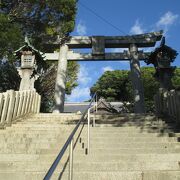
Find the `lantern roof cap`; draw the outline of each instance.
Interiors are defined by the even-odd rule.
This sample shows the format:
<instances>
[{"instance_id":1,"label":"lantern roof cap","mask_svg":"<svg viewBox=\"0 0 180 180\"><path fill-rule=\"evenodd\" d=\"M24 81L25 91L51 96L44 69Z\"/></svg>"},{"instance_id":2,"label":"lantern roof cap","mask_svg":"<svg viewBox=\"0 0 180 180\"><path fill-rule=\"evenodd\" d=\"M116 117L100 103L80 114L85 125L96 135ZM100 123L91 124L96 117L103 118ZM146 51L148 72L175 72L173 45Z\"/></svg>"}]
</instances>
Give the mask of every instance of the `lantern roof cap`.
<instances>
[{"instance_id":1,"label":"lantern roof cap","mask_svg":"<svg viewBox=\"0 0 180 180\"><path fill-rule=\"evenodd\" d=\"M174 61L178 54L176 50L175 50L169 46L166 45L165 37L163 37L161 41L161 42L160 46L155 49L150 55L147 61L146 62L147 64L154 63L156 60L156 58L159 52L162 52L168 54L169 58L170 57L172 63Z\"/></svg>"},{"instance_id":2,"label":"lantern roof cap","mask_svg":"<svg viewBox=\"0 0 180 180\"><path fill-rule=\"evenodd\" d=\"M32 51L32 53L36 55L42 57L40 58L44 59L45 55L44 53L40 51L35 48L34 48L33 44L32 46L27 36L25 36L24 45L20 47L20 48L15 51L14 50L14 55L17 57L21 56L23 51Z\"/></svg>"}]
</instances>

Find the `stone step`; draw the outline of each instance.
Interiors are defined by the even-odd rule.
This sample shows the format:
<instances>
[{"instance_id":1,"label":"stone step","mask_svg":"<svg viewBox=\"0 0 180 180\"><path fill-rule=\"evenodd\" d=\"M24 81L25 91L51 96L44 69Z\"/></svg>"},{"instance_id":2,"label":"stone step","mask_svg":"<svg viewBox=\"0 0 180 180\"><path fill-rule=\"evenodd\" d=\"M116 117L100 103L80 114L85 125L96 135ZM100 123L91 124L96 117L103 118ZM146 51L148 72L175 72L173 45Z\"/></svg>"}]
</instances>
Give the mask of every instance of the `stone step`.
<instances>
[{"instance_id":1,"label":"stone step","mask_svg":"<svg viewBox=\"0 0 180 180\"><path fill-rule=\"evenodd\" d=\"M106 172L100 171L98 172L80 172L82 173L74 172L73 175L74 179L77 180L143 180L179 180L180 178L180 171L112 171ZM2 172L1 174L0 172L0 177L2 177L2 179L11 180L13 176L13 180L36 180L43 179L46 173L47 172ZM57 180L59 177L59 173L55 173L51 179L53 180ZM61 179L63 180L67 180L68 178L68 173L64 173L64 174Z\"/></svg>"},{"instance_id":2,"label":"stone step","mask_svg":"<svg viewBox=\"0 0 180 180\"><path fill-rule=\"evenodd\" d=\"M77 173L79 172L74 172L73 177L77 180L116 180L179 180L180 178L180 171L109 171L107 172L101 171L97 172L83 172ZM64 174L61 179L64 180L68 179L68 173L64 173ZM56 178L55 176L54 179Z\"/></svg>"},{"instance_id":3,"label":"stone step","mask_svg":"<svg viewBox=\"0 0 180 180\"><path fill-rule=\"evenodd\" d=\"M180 166L178 161L165 162L151 161L133 162L127 161L129 162L124 161L110 162L102 162L104 163L98 162L87 162L87 161L83 163L79 162L74 162L73 164L74 169L73 167L74 172L78 172L89 171L93 172L104 171L145 171L152 170L150 171L157 170L161 170L159 171L168 170L180 170ZM26 171L47 171L50 166L51 166L52 162L42 162L34 161L34 163L30 162L0 162L0 172L3 172L11 170L22 171L26 168ZM57 168L57 170L61 170L64 165L65 164L60 164Z\"/></svg>"},{"instance_id":4,"label":"stone step","mask_svg":"<svg viewBox=\"0 0 180 180\"><path fill-rule=\"evenodd\" d=\"M29 129L27 128L38 129L44 129L42 128L47 129L59 129L63 127L63 125L56 125L58 124L54 125L50 125L44 124L45 125L41 124L14 124L10 127L5 128L7 129L11 129L14 128L12 129L20 128L27 129L25 128Z\"/></svg>"},{"instance_id":5,"label":"stone step","mask_svg":"<svg viewBox=\"0 0 180 180\"><path fill-rule=\"evenodd\" d=\"M131 148L114 147L115 148L109 147L105 149L103 148L96 148L90 147L90 153L95 154L107 154L105 155L111 156L113 154L133 154L131 153L138 154L149 154L147 153L154 154L163 154L176 153L180 153L180 148L158 148L148 148L150 147L142 148L137 148L129 149ZM59 152L61 148L56 148L54 149L40 149L39 152L41 154L55 154ZM77 146L75 149L75 153L78 154L85 154L85 149L87 146L87 144L85 144L85 148L80 147L82 146Z\"/></svg>"},{"instance_id":6,"label":"stone step","mask_svg":"<svg viewBox=\"0 0 180 180\"><path fill-rule=\"evenodd\" d=\"M113 147L115 148L109 147L105 149L103 148L94 148L90 147L90 153L97 154L95 153L100 154L107 154L111 155L112 154L133 154L131 153L138 154L146 154L150 153L157 154L161 154L168 153L166 154L173 153L180 153L180 148L175 148L177 149L171 148L173 149L165 148L135 148L131 149L129 148L125 148ZM74 150L78 153L84 153L85 151L86 150L78 147ZM51 152L52 154L54 150L49 151L50 150L43 150L42 148L41 153L48 153L48 151ZM85 149L87 146L87 144L85 144Z\"/></svg>"},{"instance_id":7,"label":"stone step","mask_svg":"<svg viewBox=\"0 0 180 180\"><path fill-rule=\"evenodd\" d=\"M132 142L128 143L130 142L123 143L111 142L110 141L106 143L104 142L90 142L91 147L94 148L106 148L110 147L121 148L145 148L143 149L152 148L164 148L171 149L176 148L174 149L179 148L180 150L180 143L163 143L157 142L159 143L147 142Z\"/></svg>"},{"instance_id":8,"label":"stone step","mask_svg":"<svg viewBox=\"0 0 180 180\"><path fill-rule=\"evenodd\" d=\"M10 134L8 135L12 136L10 135L26 134L46 134L48 133L53 134L57 134L55 135L60 134L67 134L69 131L69 135L71 131L72 133L73 128L71 129L65 129L67 130L63 129L53 129L55 130L51 129L47 130L49 129L33 129L35 130L31 129L20 129L17 131L18 130L14 130L7 132L0 133L0 135L1 137L1 134L6 135Z\"/></svg>"},{"instance_id":9,"label":"stone step","mask_svg":"<svg viewBox=\"0 0 180 180\"><path fill-rule=\"evenodd\" d=\"M7 132L9 130L15 130L19 128L21 129L22 128L27 129L31 128L32 129L50 129L54 128L55 129L60 129L73 127L76 125L67 125L63 124L57 125L48 125L44 124L44 125L39 124L41 125L31 124L14 124L10 127L6 127Z\"/></svg>"},{"instance_id":10,"label":"stone step","mask_svg":"<svg viewBox=\"0 0 180 180\"><path fill-rule=\"evenodd\" d=\"M91 142L94 143L98 143L102 142L106 143L113 142L119 143L136 142L152 142L156 143L161 142L159 143L164 142L175 142L177 143L178 141L177 137L149 137L135 136L130 137L122 136L124 137L119 136L119 138L117 137L109 136L111 137L107 136L106 137L100 136L101 137L97 136L91 136L90 139ZM84 137L81 137L82 141L87 141L87 137L86 136L82 136Z\"/></svg>"},{"instance_id":11,"label":"stone step","mask_svg":"<svg viewBox=\"0 0 180 180\"><path fill-rule=\"evenodd\" d=\"M159 137L160 136L164 134L171 133L175 132L173 133L178 133L180 132L171 128L167 129L159 128L146 128L140 129L142 128L123 129L125 128L118 129L114 129L114 132L113 129L105 130L100 130L104 128L102 127L100 128L99 129L99 133L131 133L129 134L133 133L131 134L136 133L159 133ZM93 135L93 132L98 132L98 130L93 130L93 128L89 130L92 132Z\"/></svg>"},{"instance_id":12,"label":"stone step","mask_svg":"<svg viewBox=\"0 0 180 180\"><path fill-rule=\"evenodd\" d=\"M45 148L47 149L52 148L52 145L54 144L46 143L43 144L39 143L31 143L27 144L29 143L23 143L15 144L11 143L13 144L9 144L1 146L0 147L0 152L7 150L7 151L12 150L10 151L16 150L14 151L18 150L22 150L35 149L41 149Z\"/></svg>"},{"instance_id":13,"label":"stone step","mask_svg":"<svg viewBox=\"0 0 180 180\"><path fill-rule=\"evenodd\" d=\"M138 154L157 153L155 154L176 153L180 153L180 148L175 148L177 149L171 148L135 148L131 149L127 148L105 148L107 149L101 148L95 149L91 147L90 151L91 153L104 154L108 154L109 152L109 155L114 154L122 154L122 153L127 154L131 154L133 153ZM49 149L50 147L43 148L38 146L29 146L26 148L22 147L10 148L7 149L7 148L0 149L0 154L10 153L19 154L25 154L23 153L32 154L48 154L50 153L55 154L59 152L62 147L61 145L58 149ZM80 148L82 147L77 147L75 150L76 153L80 153L83 154L85 153L85 149ZM86 148L86 145L85 146Z\"/></svg>"},{"instance_id":14,"label":"stone step","mask_svg":"<svg viewBox=\"0 0 180 180\"><path fill-rule=\"evenodd\" d=\"M133 154L135 153L129 154L111 154L111 155L107 153L108 154L97 154L91 153L87 155L83 154L80 154L74 153L74 162L78 161L82 161L82 163L86 161L87 162L115 162L120 161L133 162L137 162L152 161L163 162L180 161L180 155L179 153L169 154ZM43 157L48 158L48 155L44 155Z\"/></svg>"},{"instance_id":15,"label":"stone step","mask_svg":"<svg viewBox=\"0 0 180 180\"><path fill-rule=\"evenodd\" d=\"M95 143L96 144L108 144L110 141L112 145L113 144L117 144L132 143L136 142L141 143L161 143L159 144L166 143L178 143L177 138L165 138L167 137L161 138L154 138L156 137L150 138L142 138L144 137L138 138L140 137L134 138L133 137L127 138L127 137L119 139L112 138L106 137L108 138L92 138L92 136L90 140L91 144ZM57 136L44 136L24 137L21 136L17 137L13 137L7 138L9 137L0 138L1 142L1 144L22 143L33 143L37 142L42 143L47 143L51 142L55 143L56 142L60 142L67 139L68 138L68 134L65 136L64 134L63 137L61 135ZM85 137L80 141L85 142L87 141L87 138Z\"/></svg>"},{"instance_id":16,"label":"stone step","mask_svg":"<svg viewBox=\"0 0 180 180\"><path fill-rule=\"evenodd\" d=\"M40 158L40 155L36 154L0 154L0 162L7 162L11 161L9 162L14 162L18 161L21 162L34 161ZM51 158L53 157L49 157L49 159ZM47 157L46 155L45 157Z\"/></svg>"},{"instance_id":17,"label":"stone step","mask_svg":"<svg viewBox=\"0 0 180 180\"><path fill-rule=\"evenodd\" d=\"M149 170L180 170L179 162L178 161L172 162L159 162L155 161L133 162L119 161L121 162L102 162L104 163L98 162L90 162L78 163L74 162L74 169L75 173L77 171L81 172L86 171L98 172L99 171L124 171L122 170L127 171L140 170L138 171Z\"/></svg>"},{"instance_id":18,"label":"stone step","mask_svg":"<svg viewBox=\"0 0 180 180\"><path fill-rule=\"evenodd\" d=\"M70 122L77 121L81 118L58 118L44 119L38 118L40 119L36 118L38 119L28 119L25 121L18 121L13 124L24 124L28 123L26 124L33 123L45 123L49 124L52 123L56 123L63 124L65 122Z\"/></svg>"},{"instance_id":19,"label":"stone step","mask_svg":"<svg viewBox=\"0 0 180 180\"><path fill-rule=\"evenodd\" d=\"M82 115L78 115L75 113L57 113L59 114L53 113L40 113L36 114L33 114L32 117L54 117L59 116L57 117L66 116L80 116Z\"/></svg>"},{"instance_id":20,"label":"stone step","mask_svg":"<svg viewBox=\"0 0 180 180\"><path fill-rule=\"evenodd\" d=\"M111 126L107 127L109 126L106 127L106 125L107 124L101 124L101 126L98 127L94 126L96 127L91 127L91 129L95 131L95 130L104 131L109 131L116 130L114 131L125 130L140 130L147 129L147 128L142 126L143 127L139 126L116 126L118 127L114 126ZM156 129L156 125L155 127L151 126L149 128ZM85 125L85 128L87 128L87 125ZM105 125L104 127L103 125L104 125ZM170 126L169 128L171 128Z\"/></svg>"},{"instance_id":21,"label":"stone step","mask_svg":"<svg viewBox=\"0 0 180 180\"><path fill-rule=\"evenodd\" d=\"M162 133L154 132L156 133L148 132L134 131L130 132L126 131L122 132L123 131L110 131L104 132L106 131L102 132L104 131L97 132L99 131L94 131L90 130L90 135L93 137L120 137L124 138L122 137L145 137L143 138L150 137L160 138L163 137L177 137L179 136L180 138L180 134L178 133L176 133L172 135L169 133ZM87 130L85 129L81 134L82 138L84 136L87 136Z\"/></svg>"},{"instance_id":22,"label":"stone step","mask_svg":"<svg viewBox=\"0 0 180 180\"><path fill-rule=\"evenodd\" d=\"M15 134L10 135L8 134L3 134L5 135L0 134L0 140L8 140L6 141L11 140L9 141L14 140L18 140L18 141L26 139L42 139L40 138L44 139L42 138L50 139L52 138L53 139L55 138L56 139L63 136L61 135L63 134L64 137L66 135L65 133L53 133L55 134L51 133L52 134L44 133L31 133L27 134L23 133L17 133ZM67 137L69 134L67 133Z\"/></svg>"},{"instance_id":23,"label":"stone step","mask_svg":"<svg viewBox=\"0 0 180 180\"><path fill-rule=\"evenodd\" d=\"M65 122L67 121L53 120L48 121L42 120L39 121L29 121L23 122L25 121L22 122L14 123L14 125L17 124L21 124L22 125L29 124L27 125L32 124L37 124L38 125L43 124L52 125L56 125L61 126L59 125L68 124L66 123L70 121Z\"/></svg>"},{"instance_id":24,"label":"stone step","mask_svg":"<svg viewBox=\"0 0 180 180\"><path fill-rule=\"evenodd\" d=\"M10 141L9 139L7 140L1 141L0 147L8 146L14 144L20 145L21 144L25 144L25 145L29 144L33 145L31 144L38 144L36 143L43 144L55 144L57 141L57 139L20 139L16 140L15 138L15 140L11 139ZM61 142L65 140L63 139L62 139L57 142Z\"/></svg>"},{"instance_id":25,"label":"stone step","mask_svg":"<svg viewBox=\"0 0 180 180\"><path fill-rule=\"evenodd\" d=\"M146 130L151 129L155 130L158 129L162 129L163 128L164 129L175 130L173 129L177 130L173 127L165 126L166 127L160 126L153 126L155 127L151 126L143 126L145 125L140 126L136 125L138 126L129 126L131 127L127 126L123 126L123 127L121 125L111 124L96 124L95 128L96 127L97 128L110 127L108 128L112 127L113 129L113 127L126 128L130 128L128 129L132 128L131 129L136 127L137 128L141 129L142 130Z\"/></svg>"},{"instance_id":26,"label":"stone step","mask_svg":"<svg viewBox=\"0 0 180 180\"><path fill-rule=\"evenodd\" d=\"M50 142L56 143L65 141L68 137L68 135L66 136L50 137L32 137L34 138L30 137L29 138L27 137L23 138L21 137L17 138L19 137L11 138L13 137L9 138L0 138L1 143L0 146L7 144L19 144L26 143L24 144L37 143L41 143L43 144L48 143L52 143Z\"/></svg>"},{"instance_id":27,"label":"stone step","mask_svg":"<svg viewBox=\"0 0 180 180\"><path fill-rule=\"evenodd\" d=\"M53 134L53 132L56 133L67 133L68 131L72 131L73 129L74 128L67 129L69 128L62 129L64 128L56 129L52 130L54 129L22 129L24 128L20 129L20 127L17 131L17 129L12 129L8 131L9 130L5 131L0 131L0 136L2 135L6 135L11 134L9 135L16 134L35 134L33 133L38 134L43 134L48 132L49 133Z\"/></svg>"},{"instance_id":28,"label":"stone step","mask_svg":"<svg viewBox=\"0 0 180 180\"><path fill-rule=\"evenodd\" d=\"M104 131L100 130L101 131L90 129L91 136L114 136L114 137L118 136L122 137L120 136L127 136L129 137L134 136L147 137L151 137L153 136L158 138L159 137L164 137L162 136L171 137L177 137L179 136L180 138L180 133L168 133L164 132L166 133L156 132L151 132L138 130L134 131L135 130L131 131L113 130L115 131L111 130ZM87 135L87 129L85 128L81 134L83 135Z\"/></svg>"},{"instance_id":29,"label":"stone step","mask_svg":"<svg viewBox=\"0 0 180 180\"><path fill-rule=\"evenodd\" d=\"M74 162L76 162L83 163L84 161L89 162L117 162L121 161L132 162L144 162L145 160L149 162L149 161L154 162L158 161L159 162L173 162L180 161L180 154L176 153L178 154L111 154L113 155L105 154L101 155L101 154L92 155L91 153L90 155L80 154L74 153ZM49 161L53 162L53 159L54 161L57 155L58 154L47 154L43 155L35 154L0 154L0 162L15 162L13 163L20 162L32 162L37 160L37 161L41 162L45 162ZM62 160L61 159L61 163L63 163L67 160L68 154L66 152Z\"/></svg>"}]
</instances>

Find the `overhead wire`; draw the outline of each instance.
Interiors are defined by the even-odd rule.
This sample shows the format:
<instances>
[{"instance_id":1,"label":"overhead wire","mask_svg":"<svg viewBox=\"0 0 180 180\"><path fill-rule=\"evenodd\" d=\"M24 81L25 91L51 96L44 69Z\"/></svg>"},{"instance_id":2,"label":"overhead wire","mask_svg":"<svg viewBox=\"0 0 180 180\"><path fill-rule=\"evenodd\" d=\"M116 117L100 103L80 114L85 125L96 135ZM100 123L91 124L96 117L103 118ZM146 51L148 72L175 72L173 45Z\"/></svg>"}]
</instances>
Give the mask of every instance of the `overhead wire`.
<instances>
[{"instance_id":1,"label":"overhead wire","mask_svg":"<svg viewBox=\"0 0 180 180\"><path fill-rule=\"evenodd\" d=\"M138 39L132 35L132 36L129 35L122 30L120 28L113 24L105 18L103 17L94 10L90 8L83 3L82 2L81 0L78 0L79 5L81 6L90 12L104 22L115 29L120 32L126 36L129 36L127 37L131 38L136 41Z\"/></svg>"},{"instance_id":2,"label":"overhead wire","mask_svg":"<svg viewBox=\"0 0 180 180\"><path fill-rule=\"evenodd\" d=\"M79 5L80 5L87 10L93 14L104 22L112 27L118 31L125 35L127 35L125 32L118 27L113 24L109 21L100 15L94 10L88 7L83 3L79 1L78 0Z\"/></svg>"}]
</instances>

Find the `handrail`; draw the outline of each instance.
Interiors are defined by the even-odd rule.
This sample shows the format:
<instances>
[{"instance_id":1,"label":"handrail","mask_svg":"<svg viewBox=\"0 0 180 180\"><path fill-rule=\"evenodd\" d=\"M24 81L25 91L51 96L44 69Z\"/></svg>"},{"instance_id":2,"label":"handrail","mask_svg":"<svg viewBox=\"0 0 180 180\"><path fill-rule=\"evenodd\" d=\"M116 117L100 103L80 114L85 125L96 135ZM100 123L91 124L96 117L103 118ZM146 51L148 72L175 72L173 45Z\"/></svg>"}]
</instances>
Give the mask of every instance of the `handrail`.
<instances>
[{"instance_id":1,"label":"handrail","mask_svg":"<svg viewBox=\"0 0 180 180\"><path fill-rule=\"evenodd\" d=\"M95 93L92 98L88 107L83 114L81 118L78 122L76 126L68 138L63 147L59 153L55 160L46 174L44 178L44 180L49 180L53 174L57 166L62 158L64 154L67 149L67 148L70 144L72 149L72 144L71 144L73 140L73 138L81 123L84 119L84 118L92 104L96 96L96 93Z\"/></svg>"}]
</instances>

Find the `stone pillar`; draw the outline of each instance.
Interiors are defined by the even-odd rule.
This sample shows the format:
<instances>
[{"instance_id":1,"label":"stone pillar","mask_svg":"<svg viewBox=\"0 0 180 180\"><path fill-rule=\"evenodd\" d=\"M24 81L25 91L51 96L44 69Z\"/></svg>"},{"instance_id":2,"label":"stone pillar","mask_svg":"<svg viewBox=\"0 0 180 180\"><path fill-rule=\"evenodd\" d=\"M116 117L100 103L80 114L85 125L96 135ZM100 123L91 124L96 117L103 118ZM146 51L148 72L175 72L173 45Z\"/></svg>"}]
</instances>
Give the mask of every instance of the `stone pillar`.
<instances>
[{"instance_id":1,"label":"stone pillar","mask_svg":"<svg viewBox=\"0 0 180 180\"><path fill-rule=\"evenodd\" d=\"M25 90L34 90L34 85L35 79L36 81L38 77L35 76L31 77L33 73L34 69L24 69L22 68L18 70L20 77L22 78L20 83L20 87L19 89L20 91Z\"/></svg>"},{"instance_id":2,"label":"stone pillar","mask_svg":"<svg viewBox=\"0 0 180 180\"><path fill-rule=\"evenodd\" d=\"M131 76L132 84L134 91L134 109L135 113L145 113L144 97L144 93L143 86L141 78L140 65L138 57L138 49L136 45L135 44L131 44L129 49L131 57L130 64L131 72Z\"/></svg>"},{"instance_id":3,"label":"stone pillar","mask_svg":"<svg viewBox=\"0 0 180 180\"><path fill-rule=\"evenodd\" d=\"M55 88L55 105L53 113L60 113L64 111L65 92L66 77L67 65L67 58L68 50L68 46L64 44L60 48L58 64L57 76Z\"/></svg>"}]
</instances>

